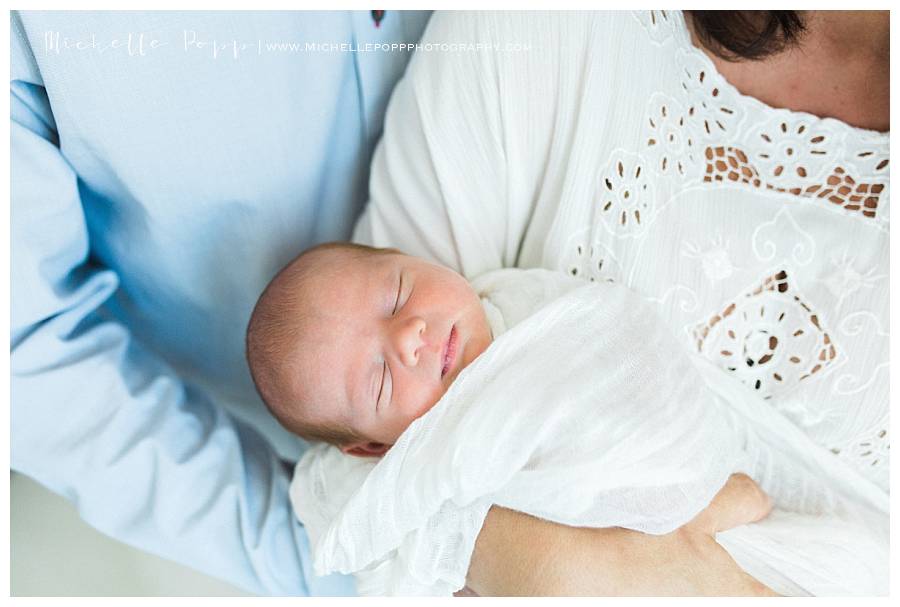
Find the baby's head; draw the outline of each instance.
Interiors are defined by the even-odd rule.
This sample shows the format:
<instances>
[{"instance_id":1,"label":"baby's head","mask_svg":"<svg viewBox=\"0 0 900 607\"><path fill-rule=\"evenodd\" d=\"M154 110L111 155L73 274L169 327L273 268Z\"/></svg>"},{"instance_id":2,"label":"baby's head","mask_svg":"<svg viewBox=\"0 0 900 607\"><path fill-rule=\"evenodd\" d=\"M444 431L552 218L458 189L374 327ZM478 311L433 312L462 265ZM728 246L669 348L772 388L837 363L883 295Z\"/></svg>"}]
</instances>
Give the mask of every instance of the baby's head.
<instances>
[{"instance_id":1,"label":"baby's head","mask_svg":"<svg viewBox=\"0 0 900 607\"><path fill-rule=\"evenodd\" d=\"M247 328L247 358L253 380L266 406L285 428L303 438L328 441L351 455L382 456L414 419L424 414L438 401L462 369L486 349L492 336L478 296L464 278L452 270L392 250L345 243L328 243L305 251L280 271L261 294Z\"/></svg>"}]
</instances>

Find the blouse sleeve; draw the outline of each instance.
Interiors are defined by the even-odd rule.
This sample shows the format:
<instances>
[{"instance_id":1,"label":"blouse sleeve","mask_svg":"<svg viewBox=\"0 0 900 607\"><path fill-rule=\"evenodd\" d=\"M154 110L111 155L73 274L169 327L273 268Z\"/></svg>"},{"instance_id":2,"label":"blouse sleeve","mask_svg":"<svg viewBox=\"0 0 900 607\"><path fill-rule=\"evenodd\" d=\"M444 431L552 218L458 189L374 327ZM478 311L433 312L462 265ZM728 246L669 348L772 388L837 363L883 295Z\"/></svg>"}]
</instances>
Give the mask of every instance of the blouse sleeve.
<instances>
[{"instance_id":1,"label":"blouse sleeve","mask_svg":"<svg viewBox=\"0 0 900 607\"><path fill-rule=\"evenodd\" d=\"M386 116L384 136L375 153L370 180L370 201L354 232L354 240L376 246L394 246L408 253L452 267L470 278L492 269L514 266L534 204L538 171L528 169L546 157L550 131L550 112L533 112L528 108L548 106L541 101L546 92L528 96L521 88L529 79L532 63L515 59L518 52L539 54L531 33L522 30L519 19L483 13L474 14L446 13L434 15L405 76L394 91Z\"/></svg>"}]
</instances>

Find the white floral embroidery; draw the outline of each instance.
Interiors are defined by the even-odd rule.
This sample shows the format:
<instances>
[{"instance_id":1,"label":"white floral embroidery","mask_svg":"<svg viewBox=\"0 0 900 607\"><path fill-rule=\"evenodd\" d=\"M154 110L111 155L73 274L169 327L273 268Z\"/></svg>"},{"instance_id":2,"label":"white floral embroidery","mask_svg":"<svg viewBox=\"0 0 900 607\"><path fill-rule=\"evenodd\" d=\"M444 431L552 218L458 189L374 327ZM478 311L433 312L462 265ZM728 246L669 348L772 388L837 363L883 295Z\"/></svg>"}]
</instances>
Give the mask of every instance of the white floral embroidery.
<instances>
[{"instance_id":1,"label":"white floral embroidery","mask_svg":"<svg viewBox=\"0 0 900 607\"><path fill-rule=\"evenodd\" d=\"M877 427L861 435L854 440L845 442L830 449L833 453L838 454L850 463L858 466L861 464L870 470L882 470L887 471L887 465L889 461L890 439L889 431L886 427Z\"/></svg>"},{"instance_id":2,"label":"white floral embroidery","mask_svg":"<svg viewBox=\"0 0 900 607\"><path fill-rule=\"evenodd\" d=\"M802 381L821 375L837 360L837 349L818 316L791 285L786 271L779 271L766 279L758 286L733 300L707 320L697 324L694 333L698 351L768 399L789 392Z\"/></svg>"},{"instance_id":3,"label":"white floral embroidery","mask_svg":"<svg viewBox=\"0 0 900 607\"><path fill-rule=\"evenodd\" d=\"M696 291L687 286L680 284L676 284L667 289L661 297L645 297L647 301L662 307L668 306L670 301L673 301L681 312L690 313L696 311L699 307L699 298Z\"/></svg>"},{"instance_id":4,"label":"white floral embroidery","mask_svg":"<svg viewBox=\"0 0 900 607\"><path fill-rule=\"evenodd\" d=\"M844 144L841 136L820 128L811 120L792 120L788 117L779 117L752 130L750 135L751 141L755 143L750 159L765 182L772 185L787 188L804 188L813 184L822 183L834 165L830 152Z\"/></svg>"},{"instance_id":5,"label":"white floral embroidery","mask_svg":"<svg viewBox=\"0 0 900 607\"><path fill-rule=\"evenodd\" d=\"M859 173L868 175L888 177L889 172L889 141L879 135L864 131L858 138L857 149L853 155L853 164Z\"/></svg>"},{"instance_id":6,"label":"white floral embroidery","mask_svg":"<svg viewBox=\"0 0 900 607\"><path fill-rule=\"evenodd\" d=\"M621 280L622 274L620 265L611 251L597 239L589 242L587 230L583 230L569 239L563 259L563 270L570 275L582 278L590 282L606 281L610 282Z\"/></svg>"},{"instance_id":7,"label":"white floral embroidery","mask_svg":"<svg viewBox=\"0 0 900 607\"><path fill-rule=\"evenodd\" d=\"M716 144L733 139L739 132L739 127L744 117L743 112L728 94L732 89L727 83L715 70L713 65L705 57L679 49L678 56L682 71L681 82L687 108L687 114L691 122L696 123L696 131L701 141Z\"/></svg>"},{"instance_id":8,"label":"white floral embroidery","mask_svg":"<svg viewBox=\"0 0 900 607\"><path fill-rule=\"evenodd\" d=\"M694 156L706 160L706 166L701 168L703 181L723 185L772 190L797 196L802 202L871 222L886 232L889 225L889 139L883 134L854 128L838 120L822 119L805 113L773 108L742 94L722 77L709 57L691 43L682 13L673 13L670 20L678 25L672 37L681 103L686 109L686 125L695 145ZM646 115L655 115L651 106Z\"/></svg>"},{"instance_id":9,"label":"white floral embroidery","mask_svg":"<svg viewBox=\"0 0 900 607\"><path fill-rule=\"evenodd\" d=\"M673 37L672 11L660 10L648 10L646 11L633 11L632 14L635 18L646 30L650 39L657 44L661 44Z\"/></svg>"},{"instance_id":10,"label":"white floral embroidery","mask_svg":"<svg viewBox=\"0 0 900 607\"><path fill-rule=\"evenodd\" d=\"M839 333L847 337L857 337L864 333L872 351L888 351L889 332L882 328L881 323L876 315L867 311L857 311L844 317L838 326ZM866 377L857 374L847 373L837 377L832 388L835 394L844 396L858 393L867 389L876 379L880 371L889 369L889 360L884 360L871 368L870 374Z\"/></svg>"},{"instance_id":11,"label":"white floral embroidery","mask_svg":"<svg viewBox=\"0 0 900 607\"><path fill-rule=\"evenodd\" d=\"M816 248L814 239L797 224L787 207L783 205L772 220L759 225L754 231L751 239L753 251L758 260L766 262L776 259L791 260L797 265L804 266L811 262L815 255ZM790 258L787 251L779 251L778 242L785 243L791 243Z\"/></svg>"},{"instance_id":12,"label":"white floral embroidery","mask_svg":"<svg viewBox=\"0 0 900 607\"><path fill-rule=\"evenodd\" d=\"M710 247L705 250L701 250L700 246L685 240L682 245L682 256L693 259L700 259L704 272L711 281L724 280L733 274L735 267L728 254L728 244L720 233L712 239Z\"/></svg>"},{"instance_id":13,"label":"white floral embroidery","mask_svg":"<svg viewBox=\"0 0 900 607\"><path fill-rule=\"evenodd\" d=\"M676 177L688 181L698 180L701 175L702 169L701 154L696 145L696 133L692 132L691 122L682 104L669 96L658 93L652 96L648 103L647 116L644 125L642 139L649 162L658 175Z\"/></svg>"},{"instance_id":14,"label":"white floral embroidery","mask_svg":"<svg viewBox=\"0 0 900 607\"><path fill-rule=\"evenodd\" d=\"M636 289L650 295L660 313L676 327L685 327L696 348L763 394L815 440L887 490L889 448L887 386L889 369L886 320L869 312L883 307L887 277L886 244L890 226L889 135L855 128L840 121L772 107L737 90L721 76L709 56L692 44L682 11L641 11L633 15L641 25L627 24L645 39L654 65L653 84L635 98L645 98L639 116L629 111L628 139L609 144L618 158L632 150L655 188L651 209L642 211L641 226L616 224L613 212L625 210L618 199L604 215L593 198L589 225L621 258L615 273ZM762 199L778 200L778 211L768 212L769 204L740 209L737 198L749 204ZM771 280L743 290L748 275L768 276ZM583 272L589 268L589 236L584 244ZM809 284L807 295L797 291L796 277ZM844 234L835 217L849 222ZM624 236L641 236L639 243L626 240ZM656 237L666 243L664 248L653 243ZM815 209L821 209L821 222L816 221ZM803 205L803 222L795 209Z\"/></svg>"},{"instance_id":15,"label":"white floral embroidery","mask_svg":"<svg viewBox=\"0 0 900 607\"><path fill-rule=\"evenodd\" d=\"M874 329L874 335L887 339L890 333L884 330L877 316L870 312L866 311L859 311L848 315L839 323L839 329L845 336L859 336L867 324L871 324Z\"/></svg>"},{"instance_id":16,"label":"white floral embroidery","mask_svg":"<svg viewBox=\"0 0 900 607\"><path fill-rule=\"evenodd\" d=\"M653 183L641 157L634 153L618 150L612 154L609 163L600 176L596 206L597 211L608 231L616 236L633 236L639 234L652 219L656 211Z\"/></svg>"},{"instance_id":17,"label":"white floral embroidery","mask_svg":"<svg viewBox=\"0 0 900 607\"><path fill-rule=\"evenodd\" d=\"M845 298L862 289L871 289L880 281L886 278L885 274L878 275L874 267L865 272L861 272L856 269L856 259L850 256L848 248L844 247L840 254L832 254L831 261L834 269L826 278L821 281L838 300L835 309L840 310Z\"/></svg>"}]
</instances>

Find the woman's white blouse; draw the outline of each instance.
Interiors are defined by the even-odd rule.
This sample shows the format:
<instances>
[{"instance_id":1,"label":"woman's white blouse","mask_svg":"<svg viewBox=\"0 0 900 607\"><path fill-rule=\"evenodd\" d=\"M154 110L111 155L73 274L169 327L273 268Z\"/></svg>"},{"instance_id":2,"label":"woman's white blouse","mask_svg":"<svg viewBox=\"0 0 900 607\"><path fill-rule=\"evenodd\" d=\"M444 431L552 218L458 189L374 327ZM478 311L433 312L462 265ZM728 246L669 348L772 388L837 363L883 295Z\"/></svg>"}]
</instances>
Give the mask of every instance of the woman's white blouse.
<instances>
[{"instance_id":1,"label":"woman's white blouse","mask_svg":"<svg viewBox=\"0 0 900 607\"><path fill-rule=\"evenodd\" d=\"M687 347L754 389L828 451L883 489L888 491L889 135L855 128L842 122L770 107L742 94L723 79L707 56L692 45L680 11L602 13L436 14L389 106L384 137L373 160L370 201L354 239L382 246L391 245L456 268L469 278L498 267L547 267L592 281L609 280L626 284L649 300Z\"/></svg>"}]
</instances>

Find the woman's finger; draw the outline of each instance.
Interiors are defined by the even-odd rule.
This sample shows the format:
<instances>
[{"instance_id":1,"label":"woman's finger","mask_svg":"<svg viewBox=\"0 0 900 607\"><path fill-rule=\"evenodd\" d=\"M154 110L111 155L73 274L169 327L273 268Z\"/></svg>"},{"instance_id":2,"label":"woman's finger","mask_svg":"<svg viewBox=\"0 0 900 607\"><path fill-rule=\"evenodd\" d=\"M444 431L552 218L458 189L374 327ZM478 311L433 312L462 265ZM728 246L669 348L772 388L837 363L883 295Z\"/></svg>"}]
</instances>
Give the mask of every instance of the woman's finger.
<instances>
[{"instance_id":1,"label":"woman's finger","mask_svg":"<svg viewBox=\"0 0 900 607\"><path fill-rule=\"evenodd\" d=\"M724 486L716 495L708 507L692 520L688 525L710 535L744 524L755 522L767 516L772 508L772 502L769 496L748 476L744 474L734 474L728 480Z\"/></svg>"}]
</instances>

